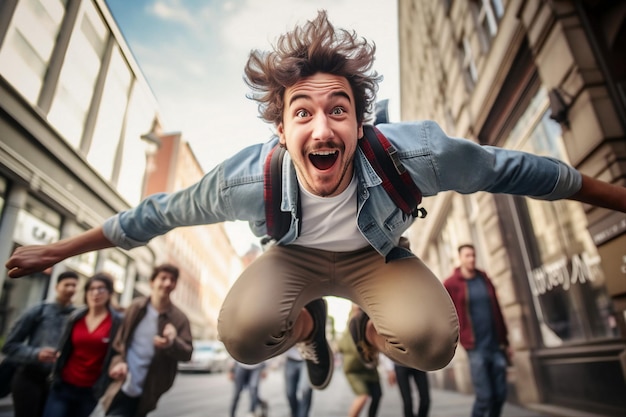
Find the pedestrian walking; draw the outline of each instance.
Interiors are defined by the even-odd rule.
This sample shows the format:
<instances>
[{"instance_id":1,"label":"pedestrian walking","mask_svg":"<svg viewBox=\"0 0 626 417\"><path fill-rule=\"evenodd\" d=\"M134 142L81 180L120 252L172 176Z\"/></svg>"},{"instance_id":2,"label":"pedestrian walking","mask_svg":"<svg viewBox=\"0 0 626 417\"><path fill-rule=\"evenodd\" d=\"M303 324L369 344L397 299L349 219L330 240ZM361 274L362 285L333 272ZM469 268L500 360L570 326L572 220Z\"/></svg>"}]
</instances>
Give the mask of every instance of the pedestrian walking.
<instances>
[{"instance_id":1,"label":"pedestrian walking","mask_svg":"<svg viewBox=\"0 0 626 417\"><path fill-rule=\"evenodd\" d=\"M460 343L467 352L469 360L470 372L476 398L472 410L471 417L499 417L507 396L507 381L506 376L507 364L512 354L509 345L506 326L497 297L495 288L485 272L476 268L476 255L474 246L470 244L463 244L458 249L460 265L444 283L453 301L459 317L460 331Z\"/></svg>"},{"instance_id":2,"label":"pedestrian walking","mask_svg":"<svg viewBox=\"0 0 626 417\"><path fill-rule=\"evenodd\" d=\"M14 417L38 417L42 415L49 390L49 379L53 365L57 358L58 352L57 348L67 319L74 310L72 299L75 294L78 281L78 274L72 271L67 271L58 275L55 290L55 302L43 302L30 308L15 322L8 335L2 350L9 360L20 364L14 374L11 388L14 413Z\"/></svg>"},{"instance_id":3,"label":"pedestrian walking","mask_svg":"<svg viewBox=\"0 0 626 417\"><path fill-rule=\"evenodd\" d=\"M291 417L308 417L312 404L313 390L308 380L307 371L304 360L297 345L288 350L285 354L285 363L284 367L285 379L285 386L286 394L291 413Z\"/></svg>"},{"instance_id":4,"label":"pedestrian walking","mask_svg":"<svg viewBox=\"0 0 626 417\"><path fill-rule=\"evenodd\" d=\"M240 397L243 390L247 388L249 393L250 399L247 417L257 417L257 410L262 408L264 401L260 399L259 390L261 381L266 375L265 370L266 366L265 362L250 365L244 364L234 361L229 373L229 378L234 382L234 389L230 407L230 417L236 417L236 413Z\"/></svg>"},{"instance_id":5,"label":"pedestrian walking","mask_svg":"<svg viewBox=\"0 0 626 417\"><path fill-rule=\"evenodd\" d=\"M387 375L387 380L390 386L397 385L401 396L403 407L403 417L428 417L430 406L430 390L427 372L394 363L386 357L382 356L384 365ZM416 397L418 401L417 414L414 410L413 393L417 393Z\"/></svg>"},{"instance_id":6,"label":"pedestrian walking","mask_svg":"<svg viewBox=\"0 0 626 417\"><path fill-rule=\"evenodd\" d=\"M72 313L65 327L59 346L59 356L53 367L52 383L43 413L43 417L89 417L109 383L108 368L113 352L111 344L123 317L111 306L111 299L114 291L112 278L108 274L100 272L89 278L84 287L84 302L86 306L78 309Z\"/></svg>"},{"instance_id":7,"label":"pedestrian walking","mask_svg":"<svg viewBox=\"0 0 626 417\"><path fill-rule=\"evenodd\" d=\"M389 174L403 184L414 183L424 197L450 190L463 193L484 192L525 195L544 200L572 199L626 213L626 188L588 177L561 161L514 150L479 145L471 140L450 137L433 121L380 124L376 129L367 125L381 77L372 69L376 46L352 31L334 28L325 11L319 11L317 17L280 36L271 51L252 51L243 72L263 119L274 125L276 134L268 142L245 148L207 173L197 184L171 194L152 194L137 206L107 219L103 225L50 245L19 247L6 263L10 277L17 278L45 268L54 263L83 252L117 246L127 249L142 245L176 227L240 220L247 221L257 236L276 239L276 243L241 273L225 298L218 320L219 336L234 359L252 365L280 355L299 342L306 344L308 374L313 388L324 389L330 382L333 370L332 352L326 338L327 309L322 297L332 295L347 298L364 308L354 335L363 360L372 361L379 351L400 364L428 371L445 367L454 356L458 338L458 323L455 308L439 279L412 252L398 246L399 238L423 212L416 204L401 208L393 195L394 188L389 182ZM385 144L384 158L366 148L365 133ZM266 169L268 160L278 164L278 170ZM272 173L280 181L271 188Z\"/></svg>"},{"instance_id":8,"label":"pedestrian walking","mask_svg":"<svg viewBox=\"0 0 626 417\"><path fill-rule=\"evenodd\" d=\"M109 375L113 380L109 385L102 399L102 407L107 416L124 417L143 417L156 408L159 398L172 387L177 374L178 361L189 361L193 350L190 326L187 316L171 301L171 294L176 287L180 270L172 264L163 264L154 268L150 280L151 296L136 298L126 310L122 323L113 342L114 355L109 368Z\"/></svg>"},{"instance_id":9,"label":"pedestrian walking","mask_svg":"<svg viewBox=\"0 0 626 417\"><path fill-rule=\"evenodd\" d=\"M356 396L353 401L348 411L348 417L358 417L369 401L367 417L376 417L382 396L382 392L379 375L376 362L366 364L361 359L349 328L346 328L341 337L338 344L339 353L342 355L342 367L349 384L352 390ZM358 305L353 305L351 313L351 319L355 314L359 314L361 309Z\"/></svg>"}]
</instances>

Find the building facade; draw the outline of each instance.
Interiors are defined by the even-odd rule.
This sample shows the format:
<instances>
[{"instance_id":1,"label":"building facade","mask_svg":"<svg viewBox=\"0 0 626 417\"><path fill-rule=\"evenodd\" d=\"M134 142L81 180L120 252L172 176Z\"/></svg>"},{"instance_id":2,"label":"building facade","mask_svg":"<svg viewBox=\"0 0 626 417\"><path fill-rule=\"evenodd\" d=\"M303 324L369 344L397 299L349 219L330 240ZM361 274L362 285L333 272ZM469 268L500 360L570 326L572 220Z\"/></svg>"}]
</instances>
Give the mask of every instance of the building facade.
<instances>
[{"instance_id":1,"label":"building facade","mask_svg":"<svg viewBox=\"0 0 626 417\"><path fill-rule=\"evenodd\" d=\"M159 150L161 117L155 97L103 0L2 0L0 4L0 259L6 260L18 245L51 243L99 225L111 215L135 205L149 192L148 183L151 173L164 171L156 165ZM5 271L0 273L0 336L5 335L12 323L26 308L53 295L56 275L68 269L77 271L83 280L98 270L113 274L118 302L125 307L135 296L149 292L148 279L155 264L169 261L181 267L182 279L174 297L190 316L197 337L214 337L217 302L225 293L225 283L241 270L241 261L233 253L222 229L216 227L156 238L149 245L128 251L115 248L89 253L66 260L43 272L14 280L8 279ZM180 144L177 164L169 165L167 190L179 189L192 175L196 180L201 173L190 149ZM80 292L74 300L83 300ZM213 246L223 249L216 253Z\"/></svg>"},{"instance_id":2,"label":"building facade","mask_svg":"<svg viewBox=\"0 0 626 417\"><path fill-rule=\"evenodd\" d=\"M192 333L196 339L217 339L217 318L223 301L232 283L244 268L245 259L240 258L233 248L222 224L215 224L180 228L175 229L163 236L165 249L166 259L180 268L180 278L172 298L188 316L192 327ZM174 192L188 187L200 180L204 173L192 149L180 133L158 134L159 147L150 160L146 182L146 195L162 192ZM140 286L145 288L147 283Z\"/></svg>"},{"instance_id":3,"label":"building facade","mask_svg":"<svg viewBox=\"0 0 626 417\"><path fill-rule=\"evenodd\" d=\"M626 186L626 33L626 3L609 1L471 0L399 0L399 24L401 88L401 116L403 120L433 119L451 136L463 137L481 144L510 148L566 160L586 175ZM413 249L443 281L456 265L458 245L470 242L476 245L479 264L494 280L507 322L514 351L513 364L509 370L510 400L569 416L574 409L610 416L626 415L626 215L569 201L544 202L526 198L480 193L466 196L446 192L423 202L430 215L424 220L418 220L409 233ZM449 367L432 375L435 385L465 392L472 392L466 355L461 348Z\"/></svg>"}]
</instances>

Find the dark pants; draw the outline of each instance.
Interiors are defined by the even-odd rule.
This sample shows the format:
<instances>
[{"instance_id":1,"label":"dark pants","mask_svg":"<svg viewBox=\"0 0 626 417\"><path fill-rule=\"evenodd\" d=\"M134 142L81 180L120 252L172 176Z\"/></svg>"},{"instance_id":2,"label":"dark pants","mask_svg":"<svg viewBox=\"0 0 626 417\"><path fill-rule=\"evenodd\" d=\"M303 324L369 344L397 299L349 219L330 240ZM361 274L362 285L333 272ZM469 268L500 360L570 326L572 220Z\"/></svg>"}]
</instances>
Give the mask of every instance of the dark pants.
<instances>
[{"instance_id":1,"label":"dark pants","mask_svg":"<svg viewBox=\"0 0 626 417\"><path fill-rule=\"evenodd\" d=\"M31 367L20 367L14 375L12 383L12 393L14 412L14 417L41 417L43 414L44 406L48 395L49 389L48 373Z\"/></svg>"},{"instance_id":2,"label":"dark pants","mask_svg":"<svg viewBox=\"0 0 626 417\"><path fill-rule=\"evenodd\" d=\"M117 417L134 417L138 407L139 403L141 397L131 397L127 395L121 390L114 397L108 410L106 413L106 416Z\"/></svg>"},{"instance_id":3,"label":"dark pants","mask_svg":"<svg viewBox=\"0 0 626 417\"><path fill-rule=\"evenodd\" d=\"M472 417L499 417L507 395L507 382L506 378L507 362L504 351L487 352L476 350L470 350L468 353L471 375L476 397L472 412Z\"/></svg>"},{"instance_id":4,"label":"dark pants","mask_svg":"<svg viewBox=\"0 0 626 417\"><path fill-rule=\"evenodd\" d=\"M417 417L427 417L430 406L430 395L428 377L426 372L412 368L395 365L396 378L403 402L404 417L414 417L411 384L411 378L413 379L419 395L419 404Z\"/></svg>"},{"instance_id":5,"label":"dark pants","mask_svg":"<svg viewBox=\"0 0 626 417\"><path fill-rule=\"evenodd\" d=\"M79 387L64 382L60 382L54 384L50 390L43 414L44 417L88 417L95 408L97 404L98 399L94 397L93 392L91 387Z\"/></svg>"},{"instance_id":6,"label":"dark pants","mask_svg":"<svg viewBox=\"0 0 626 417\"><path fill-rule=\"evenodd\" d=\"M368 411L368 417L376 417L382 395L382 390L379 381L369 382L369 380L366 384L370 398L370 403Z\"/></svg>"}]
</instances>

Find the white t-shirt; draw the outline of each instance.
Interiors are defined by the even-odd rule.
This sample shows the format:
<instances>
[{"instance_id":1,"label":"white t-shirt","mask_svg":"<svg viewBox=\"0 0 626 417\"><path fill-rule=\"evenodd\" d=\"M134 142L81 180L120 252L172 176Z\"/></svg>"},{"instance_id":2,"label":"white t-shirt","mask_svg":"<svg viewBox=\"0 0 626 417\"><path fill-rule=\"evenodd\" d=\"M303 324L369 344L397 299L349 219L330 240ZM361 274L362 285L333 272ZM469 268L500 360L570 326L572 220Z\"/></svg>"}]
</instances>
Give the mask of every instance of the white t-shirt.
<instances>
[{"instance_id":1,"label":"white t-shirt","mask_svg":"<svg viewBox=\"0 0 626 417\"><path fill-rule=\"evenodd\" d=\"M302 246L336 252L352 251L368 246L368 242L358 229L356 220L357 212L357 184L354 175L349 185L341 194L331 197L322 197L314 195L309 192L299 184L303 218L300 233L294 244Z\"/></svg>"},{"instance_id":2,"label":"white t-shirt","mask_svg":"<svg viewBox=\"0 0 626 417\"><path fill-rule=\"evenodd\" d=\"M126 359L128 367L128 374L121 389L127 395L131 397L137 397L141 395L143 391L143 387L149 366L155 353L154 338L158 332L158 311L148 302L146 316L138 323L127 351Z\"/></svg>"}]
</instances>

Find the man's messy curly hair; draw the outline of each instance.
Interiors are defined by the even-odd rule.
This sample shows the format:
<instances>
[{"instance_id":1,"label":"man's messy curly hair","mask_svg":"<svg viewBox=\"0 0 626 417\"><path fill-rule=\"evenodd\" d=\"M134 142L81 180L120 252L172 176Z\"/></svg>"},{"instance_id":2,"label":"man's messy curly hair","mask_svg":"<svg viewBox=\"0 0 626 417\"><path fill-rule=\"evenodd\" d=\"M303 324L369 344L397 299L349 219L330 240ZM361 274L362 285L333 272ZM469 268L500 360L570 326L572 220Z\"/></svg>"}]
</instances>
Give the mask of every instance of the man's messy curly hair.
<instances>
[{"instance_id":1,"label":"man's messy curly hair","mask_svg":"<svg viewBox=\"0 0 626 417\"><path fill-rule=\"evenodd\" d=\"M277 125L282 121L285 90L300 80L320 72L345 77L351 86L355 101L356 118L359 124L365 120L367 114L371 113L379 83L383 77L372 71L375 52L375 44L357 36L355 32L335 28L328 20L326 11L319 11L317 17L300 27L296 26L294 30L280 36L271 52L255 50L251 52L245 68L245 81L252 90L250 97L258 102L260 117L267 122Z\"/></svg>"}]
</instances>

